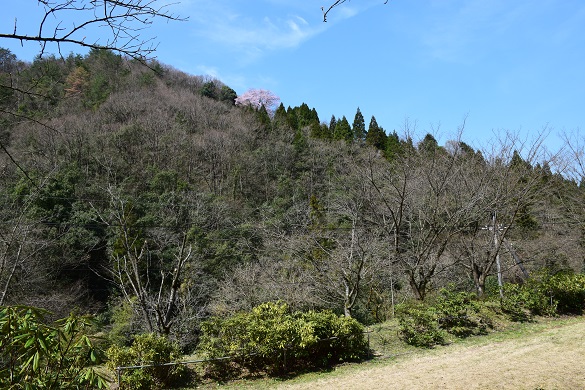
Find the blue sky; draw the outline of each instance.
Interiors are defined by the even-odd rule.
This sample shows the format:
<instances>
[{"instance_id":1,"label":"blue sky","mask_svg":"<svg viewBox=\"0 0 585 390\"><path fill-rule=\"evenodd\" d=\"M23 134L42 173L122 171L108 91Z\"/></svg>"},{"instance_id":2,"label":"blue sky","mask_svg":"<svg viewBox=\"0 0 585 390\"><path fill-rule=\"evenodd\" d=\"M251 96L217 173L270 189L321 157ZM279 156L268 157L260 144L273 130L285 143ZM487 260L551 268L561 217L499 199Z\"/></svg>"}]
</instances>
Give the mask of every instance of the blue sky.
<instances>
[{"instance_id":1,"label":"blue sky","mask_svg":"<svg viewBox=\"0 0 585 390\"><path fill-rule=\"evenodd\" d=\"M181 3L170 5L170 10L190 19L185 22L167 22L159 20L143 33L143 37L154 37L159 44L156 55L161 62L194 75L210 75L221 80L241 94L251 87L269 89L278 95L286 106L296 106L304 102L316 109L322 121L328 122L332 114L338 117L345 115L351 123L358 105L368 122L373 114L384 129L401 133L407 120L422 135L431 131L441 143L451 139L466 118L463 140L474 146L485 145L498 132L508 131L529 138L548 128L548 145L553 149L558 145L557 134L585 128L585 1L576 0L391 0L384 6L384 0L351 0L330 12L327 24L322 21L321 6L327 6L333 0L177 0ZM36 0L4 1L0 26L12 28L16 16L21 32L34 23ZM39 45L0 41L0 46L9 48L20 58L31 61Z\"/></svg>"}]
</instances>

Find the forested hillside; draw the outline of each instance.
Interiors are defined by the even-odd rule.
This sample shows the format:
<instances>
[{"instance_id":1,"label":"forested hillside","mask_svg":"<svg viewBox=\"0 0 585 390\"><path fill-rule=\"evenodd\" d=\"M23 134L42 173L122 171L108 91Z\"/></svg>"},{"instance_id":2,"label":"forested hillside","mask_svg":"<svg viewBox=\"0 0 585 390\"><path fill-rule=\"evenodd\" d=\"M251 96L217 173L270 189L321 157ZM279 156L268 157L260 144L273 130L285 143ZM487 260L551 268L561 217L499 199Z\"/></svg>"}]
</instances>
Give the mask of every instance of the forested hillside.
<instances>
[{"instance_id":1,"label":"forested hillside","mask_svg":"<svg viewBox=\"0 0 585 390\"><path fill-rule=\"evenodd\" d=\"M26 64L2 48L0 67L1 96L0 211L0 306L22 304L46 308L60 318L72 311L95 314L121 343L142 331L170 335L188 350L196 344L200 322L211 315L221 316L248 310L264 302L282 300L295 310L330 309L368 324L386 319L396 303L409 299L422 299L448 285L482 295L498 290L498 281L520 283L538 269L583 271L584 190L566 168L576 166L559 151L547 151L539 140L529 144L506 134L480 149L471 148L456 130L451 140L440 146L432 134L418 134L406 124L400 133L386 131L372 118L366 121L359 110L325 122L308 104L272 110L235 105L236 92L216 79L188 75L161 63L142 64L105 51L91 51L87 56L45 57ZM577 144L565 150L581 153Z\"/></svg>"}]
</instances>

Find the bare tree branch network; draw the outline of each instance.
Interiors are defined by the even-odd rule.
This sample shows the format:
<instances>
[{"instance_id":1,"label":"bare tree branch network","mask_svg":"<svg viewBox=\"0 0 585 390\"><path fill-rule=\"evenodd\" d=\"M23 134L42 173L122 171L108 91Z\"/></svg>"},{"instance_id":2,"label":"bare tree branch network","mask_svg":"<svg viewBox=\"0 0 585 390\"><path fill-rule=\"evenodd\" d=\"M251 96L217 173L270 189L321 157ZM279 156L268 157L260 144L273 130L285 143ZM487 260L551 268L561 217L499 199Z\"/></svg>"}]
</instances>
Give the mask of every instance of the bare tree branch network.
<instances>
[{"instance_id":1,"label":"bare tree branch network","mask_svg":"<svg viewBox=\"0 0 585 390\"><path fill-rule=\"evenodd\" d=\"M322 6L321 9L323 13L323 22L327 22L327 17L330 11L334 8L341 5L351 0L337 0L334 2L329 6ZM384 4L388 4L388 0L384 0Z\"/></svg>"},{"instance_id":2,"label":"bare tree branch network","mask_svg":"<svg viewBox=\"0 0 585 390\"><path fill-rule=\"evenodd\" d=\"M42 8L36 31L21 31L19 21L15 18L13 26L5 26L6 30L0 32L0 39L9 39L18 40L22 43L30 41L40 43L40 57L44 54L52 44L56 45L58 53L62 55L62 45L71 44L92 49L104 49L111 50L136 59L147 59L152 56L157 47L153 37L143 37L142 32L158 19L163 19L169 21L183 21L187 19L171 13L169 9L174 3L158 0L38 0L38 6Z\"/></svg>"}]
</instances>

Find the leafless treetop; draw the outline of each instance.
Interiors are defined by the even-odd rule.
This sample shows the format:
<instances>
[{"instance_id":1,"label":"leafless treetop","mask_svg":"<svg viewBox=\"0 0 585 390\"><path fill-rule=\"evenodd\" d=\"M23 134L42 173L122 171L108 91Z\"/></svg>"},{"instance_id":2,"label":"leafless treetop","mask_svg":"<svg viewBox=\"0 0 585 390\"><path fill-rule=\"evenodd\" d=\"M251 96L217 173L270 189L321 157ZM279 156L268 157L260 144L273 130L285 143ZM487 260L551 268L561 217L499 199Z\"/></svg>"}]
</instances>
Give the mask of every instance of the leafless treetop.
<instances>
[{"instance_id":1,"label":"leafless treetop","mask_svg":"<svg viewBox=\"0 0 585 390\"><path fill-rule=\"evenodd\" d=\"M63 44L72 44L95 49L108 49L130 57L144 59L150 57L156 49L156 44L152 38L144 38L141 33L152 24L155 19L178 20L186 20L169 12L169 7L173 4L158 0L38 0L38 5L43 8L42 16L38 22L38 31L19 31L19 21L15 18L11 31L0 31L0 38L38 42L41 48L40 55L44 54L49 44L56 44L60 55Z\"/></svg>"}]
</instances>

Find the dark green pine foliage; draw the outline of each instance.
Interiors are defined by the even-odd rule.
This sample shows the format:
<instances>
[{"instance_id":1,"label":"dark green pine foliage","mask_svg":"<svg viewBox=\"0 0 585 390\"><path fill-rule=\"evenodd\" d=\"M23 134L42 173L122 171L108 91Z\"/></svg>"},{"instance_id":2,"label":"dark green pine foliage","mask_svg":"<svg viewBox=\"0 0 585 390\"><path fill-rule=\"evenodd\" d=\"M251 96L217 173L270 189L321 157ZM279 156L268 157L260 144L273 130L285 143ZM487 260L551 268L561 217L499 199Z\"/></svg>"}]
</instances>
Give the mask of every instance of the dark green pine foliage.
<instances>
[{"instance_id":1,"label":"dark green pine foliage","mask_svg":"<svg viewBox=\"0 0 585 390\"><path fill-rule=\"evenodd\" d=\"M413 155L416 151L412 138L409 136L404 140L400 140L400 151L406 155Z\"/></svg>"},{"instance_id":2,"label":"dark green pine foliage","mask_svg":"<svg viewBox=\"0 0 585 390\"><path fill-rule=\"evenodd\" d=\"M305 134L302 129L297 129L294 136L293 141L293 145L295 149L295 151L299 154L304 152L307 148L307 140Z\"/></svg>"},{"instance_id":3,"label":"dark green pine foliage","mask_svg":"<svg viewBox=\"0 0 585 390\"><path fill-rule=\"evenodd\" d=\"M256 116L258 121L259 127L260 132L266 134L268 133L271 128L271 120L269 115L265 107L261 106L257 111L256 109Z\"/></svg>"},{"instance_id":4,"label":"dark green pine foliage","mask_svg":"<svg viewBox=\"0 0 585 390\"><path fill-rule=\"evenodd\" d=\"M290 128L296 132L300 127L299 125L299 121L297 116L296 111L289 106L287 109L287 123Z\"/></svg>"},{"instance_id":5,"label":"dark green pine foliage","mask_svg":"<svg viewBox=\"0 0 585 390\"><path fill-rule=\"evenodd\" d=\"M322 138L324 139L328 139L328 140L332 139L332 134L328 125L324 123L323 123L319 126L321 126L321 130Z\"/></svg>"},{"instance_id":6,"label":"dark green pine foliage","mask_svg":"<svg viewBox=\"0 0 585 390\"><path fill-rule=\"evenodd\" d=\"M529 205L523 205L518 211L515 217L514 221L516 227L518 227L521 233L525 234L536 231L538 228L538 223L536 219L531 212Z\"/></svg>"},{"instance_id":7,"label":"dark green pine foliage","mask_svg":"<svg viewBox=\"0 0 585 390\"><path fill-rule=\"evenodd\" d=\"M332 116L329 123L329 133L331 137L332 139L334 134L335 128L337 124L337 120L335 116L333 114Z\"/></svg>"},{"instance_id":8,"label":"dark green pine foliage","mask_svg":"<svg viewBox=\"0 0 585 390\"><path fill-rule=\"evenodd\" d=\"M276 129L284 128L288 126L287 117L287 112L282 102L281 102L274 114L273 121L273 128Z\"/></svg>"},{"instance_id":9,"label":"dark green pine foliage","mask_svg":"<svg viewBox=\"0 0 585 390\"><path fill-rule=\"evenodd\" d=\"M352 126L354 135L354 139L359 142L364 142L366 138L366 134L365 121L359 107L358 106L354 119L353 124Z\"/></svg>"},{"instance_id":10,"label":"dark green pine foliage","mask_svg":"<svg viewBox=\"0 0 585 390\"><path fill-rule=\"evenodd\" d=\"M334 140L344 140L348 142L353 142L353 132L347 119L344 115L341 120L337 121L333 135Z\"/></svg>"},{"instance_id":11,"label":"dark green pine foliage","mask_svg":"<svg viewBox=\"0 0 585 390\"><path fill-rule=\"evenodd\" d=\"M21 78L25 83L34 87L34 93L24 95L22 101L19 105L19 110L26 115L40 115L47 112L54 107L64 95L64 87L65 79L64 70L61 63L53 55L46 57L37 57L29 67L22 72Z\"/></svg>"},{"instance_id":12,"label":"dark green pine foliage","mask_svg":"<svg viewBox=\"0 0 585 390\"><path fill-rule=\"evenodd\" d=\"M86 65L92 69L88 87L85 93L84 105L89 108L97 109L97 107L107 100L111 93L116 91L116 87L122 79L129 73L128 69L124 66L124 61L122 56L115 54L111 51L98 49L92 49L86 59Z\"/></svg>"},{"instance_id":13,"label":"dark green pine foliage","mask_svg":"<svg viewBox=\"0 0 585 390\"><path fill-rule=\"evenodd\" d=\"M300 107L294 109L297 115L298 123L299 128L304 128L302 127L308 126L314 121L313 114L313 113L306 103L302 103Z\"/></svg>"},{"instance_id":14,"label":"dark green pine foliage","mask_svg":"<svg viewBox=\"0 0 585 390\"><path fill-rule=\"evenodd\" d=\"M379 150L385 150L386 148L387 136L383 129L377 124L376 117L372 116L365 139L366 144L373 146Z\"/></svg>"},{"instance_id":15,"label":"dark green pine foliage","mask_svg":"<svg viewBox=\"0 0 585 390\"><path fill-rule=\"evenodd\" d=\"M229 103L232 105L236 104L235 103L235 99L237 98L237 94L233 89L226 85L223 85L219 93L219 99L220 101Z\"/></svg>"},{"instance_id":16,"label":"dark green pine foliage","mask_svg":"<svg viewBox=\"0 0 585 390\"><path fill-rule=\"evenodd\" d=\"M522 184L528 182L530 175L531 175L532 167L530 163L521 157L517 150L514 150L512 158L510 164L510 168L520 174L519 180Z\"/></svg>"},{"instance_id":17,"label":"dark green pine foliage","mask_svg":"<svg viewBox=\"0 0 585 390\"><path fill-rule=\"evenodd\" d=\"M312 122L309 129L309 134L311 138L320 139L326 139L326 132L324 133L323 131L323 127L317 122ZM327 130L328 132L328 127Z\"/></svg>"},{"instance_id":18,"label":"dark green pine foliage","mask_svg":"<svg viewBox=\"0 0 585 390\"><path fill-rule=\"evenodd\" d=\"M387 160L392 161L396 159L400 155L401 151L401 143L396 131L393 131L388 137L386 141L385 152L385 156Z\"/></svg>"},{"instance_id":19,"label":"dark green pine foliage","mask_svg":"<svg viewBox=\"0 0 585 390\"><path fill-rule=\"evenodd\" d=\"M511 168L520 170L531 171L532 167L529 162L525 161L520 155L517 150L514 150L512 158L510 164Z\"/></svg>"},{"instance_id":20,"label":"dark green pine foliage","mask_svg":"<svg viewBox=\"0 0 585 390\"><path fill-rule=\"evenodd\" d=\"M315 108L312 108L311 111L311 118L312 122L315 122L320 123L319 117L317 112Z\"/></svg>"},{"instance_id":21,"label":"dark green pine foliage","mask_svg":"<svg viewBox=\"0 0 585 390\"><path fill-rule=\"evenodd\" d=\"M314 122L310 125L310 129L309 133L311 138L321 139L326 140L330 140L332 137L331 132L330 134L329 126L323 123Z\"/></svg>"},{"instance_id":22,"label":"dark green pine foliage","mask_svg":"<svg viewBox=\"0 0 585 390\"><path fill-rule=\"evenodd\" d=\"M200 91L201 95L212 99L217 100L219 96L218 95L217 89L215 83L212 81L207 81L202 87Z\"/></svg>"},{"instance_id":23,"label":"dark green pine foliage","mask_svg":"<svg viewBox=\"0 0 585 390\"><path fill-rule=\"evenodd\" d=\"M434 136L429 133L427 133L423 140L418 144L418 151L423 154L434 154L439 148L438 142L437 141Z\"/></svg>"}]
</instances>

